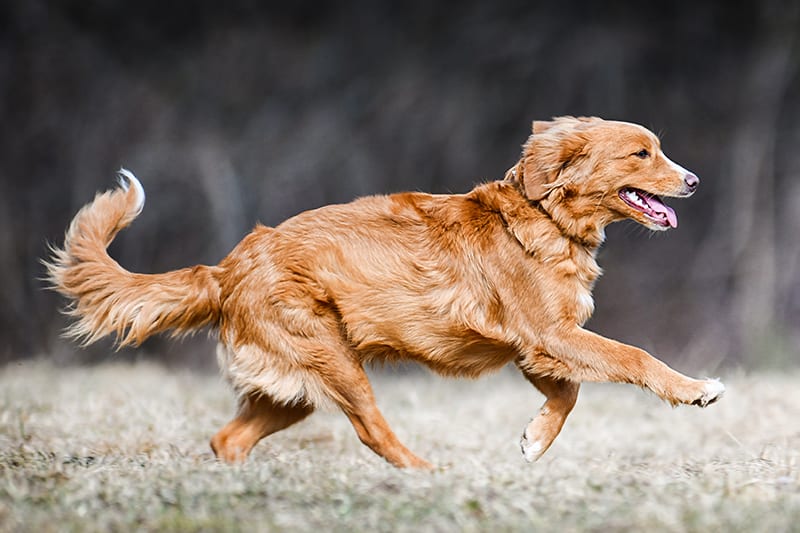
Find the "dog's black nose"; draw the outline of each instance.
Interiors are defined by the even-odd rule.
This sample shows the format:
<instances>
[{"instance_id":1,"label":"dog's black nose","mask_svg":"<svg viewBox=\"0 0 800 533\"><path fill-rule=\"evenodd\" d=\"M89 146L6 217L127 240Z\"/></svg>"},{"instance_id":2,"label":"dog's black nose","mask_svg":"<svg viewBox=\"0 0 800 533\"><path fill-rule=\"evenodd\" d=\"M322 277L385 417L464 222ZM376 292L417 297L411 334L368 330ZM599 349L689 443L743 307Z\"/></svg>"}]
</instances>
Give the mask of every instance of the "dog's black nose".
<instances>
[{"instance_id":1,"label":"dog's black nose","mask_svg":"<svg viewBox=\"0 0 800 533\"><path fill-rule=\"evenodd\" d=\"M699 184L699 179L694 173L688 172L684 178L685 183L690 192L694 192Z\"/></svg>"}]
</instances>

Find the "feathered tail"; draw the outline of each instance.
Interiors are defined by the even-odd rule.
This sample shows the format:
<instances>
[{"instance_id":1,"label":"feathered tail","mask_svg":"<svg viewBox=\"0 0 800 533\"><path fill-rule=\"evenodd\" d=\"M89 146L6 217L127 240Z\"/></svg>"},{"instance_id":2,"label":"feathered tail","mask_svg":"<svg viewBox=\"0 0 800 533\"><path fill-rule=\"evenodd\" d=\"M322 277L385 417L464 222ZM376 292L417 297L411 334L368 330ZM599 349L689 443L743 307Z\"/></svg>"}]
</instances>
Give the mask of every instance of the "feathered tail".
<instances>
[{"instance_id":1,"label":"feathered tail","mask_svg":"<svg viewBox=\"0 0 800 533\"><path fill-rule=\"evenodd\" d=\"M155 333L171 330L173 335L185 334L207 325L216 325L220 314L220 291L217 279L218 267L197 266L160 274L138 274L127 271L109 256L106 249L118 232L129 225L143 209L145 195L141 183L128 170L120 169L119 174L120 187L97 195L93 201L82 208L74 218L67 230L63 249L52 247L50 260L44 262L52 288L73 301L67 312L78 319L66 331L67 336L81 340L86 346L111 333L116 333L118 346L137 345Z\"/></svg>"}]
</instances>

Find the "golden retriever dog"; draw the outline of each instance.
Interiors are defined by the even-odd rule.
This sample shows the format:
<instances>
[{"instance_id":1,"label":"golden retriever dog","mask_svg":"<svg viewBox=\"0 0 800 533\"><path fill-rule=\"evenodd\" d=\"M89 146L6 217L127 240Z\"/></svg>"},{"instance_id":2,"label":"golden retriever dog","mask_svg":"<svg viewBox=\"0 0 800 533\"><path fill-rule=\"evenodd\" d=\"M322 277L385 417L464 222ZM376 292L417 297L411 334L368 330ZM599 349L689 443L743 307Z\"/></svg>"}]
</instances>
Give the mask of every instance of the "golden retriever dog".
<instances>
[{"instance_id":1,"label":"golden retriever dog","mask_svg":"<svg viewBox=\"0 0 800 533\"><path fill-rule=\"evenodd\" d=\"M69 312L77 319L66 332L87 344L114 332L120 345L137 345L151 335L169 330L178 335L208 327L218 331L218 363L238 396L238 414L210 440L215 455L226 461L243 461L260 440L309 416L318 407L331 403L342 410L365 445L396 467L432 467L401 444L377 408L364 363L413 359L442 375L475 377L513 363L547 400L522 433L521 448L527 461L536 460L550 447L574 405L582 382L626 382L648 389L670 404L708 405L721 397L725 388L718 380L685 377L641 349L603 337L582 327L593 312L592 288L601 271L595 259L607 224L629 218L654 231L677 227L676 214L661 198L691 196L699 178L664 156L658 138L642 126L596 118L559 117L551 121L536 121L518 162L500 180L481 184L466 194L446 195L407 193L368 197L304 212L273 228L259 225L216 266L196 266L162 274L129 273L107 254L106 247L141 211L146 197L140 182L127 170L120 170L120 188L99 195L76 215L66 234L64 249L54 248L46 268L53 287L73 302Z\"/></svg>"}]
</instances>

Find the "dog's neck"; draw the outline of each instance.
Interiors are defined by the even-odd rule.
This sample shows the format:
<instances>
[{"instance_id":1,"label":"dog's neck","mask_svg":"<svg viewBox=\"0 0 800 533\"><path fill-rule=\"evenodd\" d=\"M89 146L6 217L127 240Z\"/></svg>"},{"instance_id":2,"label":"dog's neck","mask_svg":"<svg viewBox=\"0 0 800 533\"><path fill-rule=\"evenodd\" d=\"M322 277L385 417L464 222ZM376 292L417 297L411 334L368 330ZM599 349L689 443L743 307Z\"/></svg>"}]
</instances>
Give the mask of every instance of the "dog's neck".
<instances>
[{"instance_id":1,"label":"dog's neck","mask_svg":"<svg viewBox=\"0 0 800 533\"><path fill-rule=\"evenodd\" d=\"M503 205L498 207L500 211L507 214L506 218L509 222L509 217L527 219L533 217L535 212L543 215L564 237L588 250L594 255L605 239L605 221L598 218L594 212L589 212L584 216L575 217L576 209L574 203L562 189L556 188L540 201L531 201L526 198L522 185L518 181L507 179L503 181L494 182L486 185L495 185L501 194L497 197L504 200ZM521 244L527 248L526 243Z\"/></svg>"},{"instance_id":2,"label":"dog's neck","mask_svg":"<svg viewBox=\"0 0 800 533\"><path fill-rule=\"evenodd\" d=\"M555 189L538 203L540 210L546 214L566 237L582 245L591 250L595 251L604 243L606 222L596 216L594 202L589 203L591 211L582 213L580 208L576 209L575 203L566 197L564 189Z\"/></svg>"}]
</instances>

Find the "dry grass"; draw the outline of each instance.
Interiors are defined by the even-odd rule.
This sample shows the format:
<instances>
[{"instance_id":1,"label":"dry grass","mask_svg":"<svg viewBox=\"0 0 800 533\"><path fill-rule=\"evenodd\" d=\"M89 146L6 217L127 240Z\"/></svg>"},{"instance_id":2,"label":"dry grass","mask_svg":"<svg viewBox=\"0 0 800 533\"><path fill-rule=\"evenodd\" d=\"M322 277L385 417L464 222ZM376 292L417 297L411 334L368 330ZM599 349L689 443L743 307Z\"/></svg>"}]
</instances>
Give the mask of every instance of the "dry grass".
<instances>
[{"instance_id":1,"label":"dry grass","mask_svg":"<svg viewBox=\"0 0 800 533\"><path fill-rule=\"evenodd\" d=\"M318 413L300 425L260 443L247 465L235 467L215 463L206 441L232 414L232 397L217 377L173 372L148 364L59 369L45 363L25 363L0 370L0 531L256 530L325 531L477 531L482 530L617 531L797 531L800 527L800 375L731 376L725 400L706 410L685 407L672 409L631 386L586 386L562 435L539 463L525 464L517 445L519 434L542 400L521 378L509 372L475 382L449 381L426 375L379 374L374 381L380 405L403 442L443 468L433 473L395 471L362 446L340 413Z\"/></svg>"}]
</instances>

